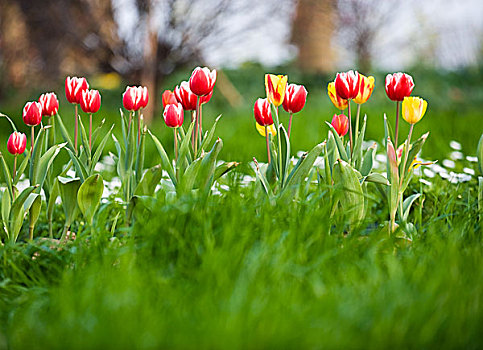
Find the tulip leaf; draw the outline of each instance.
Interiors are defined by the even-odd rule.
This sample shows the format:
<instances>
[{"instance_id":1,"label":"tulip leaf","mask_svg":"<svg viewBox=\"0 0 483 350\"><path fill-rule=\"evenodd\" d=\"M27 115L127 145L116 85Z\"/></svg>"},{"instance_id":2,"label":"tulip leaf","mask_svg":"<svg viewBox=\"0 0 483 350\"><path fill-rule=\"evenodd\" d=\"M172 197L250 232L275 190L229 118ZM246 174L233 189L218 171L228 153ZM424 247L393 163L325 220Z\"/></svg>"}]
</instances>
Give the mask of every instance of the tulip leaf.
<instances>
[{"instance_id":1,"label":"tulip leaf","mask_svg":"<svg viewBox=\"0 0 483 350\"><path fill-rule=\"evenodd\" d=\"M35 174L37 173L37 169L39 165L41 155L44 142L45 136L46 135L45 128L41 128L35 140L32 154L31 154L29 174L30 183L32 184L36 184L35 180Z\"/></svg>"},{"instance_id":2,"label":"tulip leaf","mask_svg":"<svg viewBox=\"0 0 483 350\"><path fill-rule=\"evenodd\" d=\"M68 132L59 114L57 112L56 116L56 120L60 130L62 136L65 142L67 142L67 147L72 151L74 151L74 146L71 138L70 137Z\"/></svg>"},{"instance_id":3,"label":"tulip leaf","mask_svg":"<svg viewBox=\"0 0 483 350\"><path fill-rule=\"evenodd\" d=\"M134 192L134 195L141 196L153 196L155 192L156 187L160 182L162 178L162 168L159 164L155 166L146 170L143 175Z\"/></svg>"},{"instance_id":4,"label":"tulip leaf","mask_svg":"<svg viewBox=\"0 0 483 350\"><path fill-rule=\"evenodd\" d=\"M76 173L80 178L81 182L83 182L87 176L87 171L82 163L79 159L73 152L73 151L68 148L66 148L67 151L69 155L70 156L75 169L76 169Z\"/></svg>"},{"instance_id":5,"label":"tulip leaf","mask_svg":"<svg viewBox=\"0 0 483 350\"><path fill-rule=\"evenodd\" d=\"M480 174L482 174L483 176L483 134L482 134L479 140L479 142L477 148L477 155L478 163Z\"/></svg>"},{"instance_id":6,"label":"tulip leaf","mask_svg":"<svg viewBox=\"0 0 483 350\"><path fill-rule=\"evenodd\" d=\"M338 192L337 199L345 213L347 214L350 224L355 225L359 223L364 218L364 195L362 187L359 181L359 174L350 164L340 159L334 166L333 180L335 184L341 186L342 190Z\"/></svg>"},{"instance_id":7,"label":"tulip leaf","mask_svg":"<svg viewBox=\"0 0 483 350\"><path fill-rule=\"evenodd\" d=\"M0 193L2 193L2 197L1 201L2 205L1 208L1 212L3 224L2 226L6 224L8 222L10 210L11 208L12 199L10 196L9 192L5 189L5 190Z\"/></svg>"},{"instance_id":8,"label":"tulip leaf","mask_svg":"<svg viewBox=\"0 0 483 350\"><path fill-rule=\"evenodd\" d=\"M222 116L221 113L215 120L212 126L208 132L206 133L200 148L198 151L197 157L199 157L201 155L201 151L206 148L210 146L209 145L213 137L218 123Z\"/></svg>"},{"instance_id":9,"label":"tulip leaf","mask_svg":"<svg viewBox=\"0 0 483 350\"><path fill-rule=\"evenodd\" d=\"M93 218L95 213L99 207L103 192L104 188L103 177L99 174L94 174L87 178L80 186L78 190L77 199L77 203L80 210L90 225L92 226Z\"/></svg>"},{"instance_id":10,"label":"tulip leaf","mask_svg":"<svg viewBox=\"0 0 483 350\"><path fill-rule=\"evenodd\" d=\"M35 171L33 177L33 184L37 184L42 188L45 180L48 173L48 170L51 166L54 160L61 150L67 143L59 144L51 147L41 156L37 166L36 165Z\"/></svg>"},{"instance_id":11,"label":"tulip leaf","mask_svg":"<svg viewBox=\"0 0 483 350\"><path fill-rule=\"evenodd\" d=\"M197 180L200 189L204 189L206 191L210 190L213 179L216 166L217 157L223 146L223 142L219 137L215 142L210 152L209 152L203 156L201 162L198 174L198 178Z\"/></svg>"},{"instance_id":12,"label":"tulip leaf","mask_svg":"<svg viewBox=\"0 0 483 350\"><path fill-rule=\"evenodd\" d=\"M177 182L173 167L163 146L157 137L148 130L148 131L154 142L159 154L160 154L161 158L161 163L163 167L168 173L168 175L175 186L176 186Z\"/></svg>"},{"instance_id":13,"label":"tulip leaf","mask_svg":"<svg viewBox=\"0 0 483 350\"><path fill-rule=\"evenodd\" d=\"M349 158L345 149L342 141L334 127L330 123L326 121L326 123L329 127L331 132L334 137L337 148L340 156L344 161L349 162Z\"/></svg>"},{"instance_id":14,"label":"tulip leaf","mask_svg":"<svg viewBox=\"0 0 483 350\"><path fill-rule=\"evenodd\" d=\"M401 168L400 171L401 176L403 175L402 174L407 174L414 158L416 157L421 150L426 140L429 135L429 132L428 132L424 134L417 140L412 144L410 149L408 153L408 156L405 169L404 168L404 173L402 169ZM404 162L401 162L400 167L402 168L402 164Z\"/></svg>"},{"instance_id":15,"label":"tulip leaf","mask_svg":"<svg viewBox=\"0 0 483 350\"><path fill-rule=\"evenodd\" d=\"M10 198L13 198L12 185L12 180L9 169L6 163L2 153L0 151L0 164L1 164L4 175L5 181L7 185L7 191L9 192Z\"/></svg>"},{"instance_id":16,"label":"tulip leaf","mask_svg":"<svg viewBox=\"0 0 483 350\"><path fill-rule=\"evenodd\" d=\"M367 149L363 159L360 167L360 171L362 176L366 176L369 175L372 170L377 147L378 146L375 142L372 146Z\"/></svg>"},{"instance_id":17,"label":"tulip leaf","mask_svg":"<svg viewBox=\"0 0 483 350\"><path fill-rule=\"evenodd\" d=\"M87 159L91 159L91 148L90 150L87 134L83 124L82 119L80 115L78 115L78 122L80 131L81 141L81 142L83 146L85 154L86 152Z\"/></svg>"},{"instance_id":18,"label":"tulip leaf","mask_svg":"<svg viewBox=\"0 0 483 350\"><path fill-rule=\"evenodd\" d=\"M59 191L65 215L65 221L63 238L65 238L65 234L67 230L71 225L73 221L76 217L78 213L78 209L77 196L79 188L81 185L81 178L67 178L59 176L56 178L58 179Z\"/></svg>"},{"instance_id":19,"label":"tulip leaf","mask_svg":"<svg viewBox=\"0 0 483 350\"><path fill-rule=\"evenodd\" d=\"M282 168L280 172L280 179L282 188L287 177L288 170L290 163L290 142L286 131L283 125L280 125L278 131L281 141L281 151L280 149L281 156L281 160Z\"/></svg>"},{"instance_id":20,"label":"tulip leaf","mask_svg":"<svg viewBox=\"0 0 483 350\"><path fill-rule=\"evenodd\" d=\"M372 173L362 178L363 181L361 182L370 182L385 185L389 186L390 184L387 178L382 175L378 173Z\"/></svg>"},{"instance_id":21,"label":"tulip leaf","mask_svg":"<svg viewBox=\"0 0 483 350\"><path fill-rule=\"evenodd\" d=\"M313 148L306 156L298 167L295 167L289 175L285 185L284 189L294 187L299 185L303 181L304 181L316 160L321 153L326 143L320 143Z\"/></svg>"},{"instance_id":22,"label":"tulip leaf","mask_svg":"<svg viewBox=\"0 0 483 350\"><path fill-rule=\"evenodd\" d=\"M52 224L55 205L56 200L59 196L59 187L58 180L59 179L55 178L52 186L47 204L46 213L47 218L49 225L49 235L52 239Z\"/></svg>"},{"instance_id":23,"label":"tulip leaf","mask_svg":"<svg viewBox=\"0 0 483 350\"><path fill-rule=\"evenodd\" d=\"M26 155L20 164L16 172L16 176L14 180L13 181L13 185L16 185L20 179L21 176L24 172L26 168L29 163L30 157Z\"/></svg>"},{"instance_id":24,"label":"tulip leaf","mask_svg":"<svg viewBox=\"0 0 483 350\"><path fill-rule=\"evenodd\" d=\"M367 119L367 115L365 115L363 121L362 127L360 133L360 135L358 136L354 147L352 160L352 164L355 168L356 169L361 169L361 163L363 159L362 156L363 151L362 146L364 139L366 127Z\"/></svg>"},{"instance_id":25,"label":"tulip leaf","mask_svg":"<svg viewBox=\"0 0 483 350\"><path fill-rule=\"evenodd\" d=\"M404 222L407 221L408 215L409 217L410 210L415 200L419 198L421 195L420 193L416 193L406 198L403 203L403 220Z\"/></svg>"},{"instance_id":26,"label":"tulip leaf","mask_svg":"<svg viewBox=\"0 0 483 350\"><path fill-rule=\"evenodd\" d=\"M221 177L232 170L237 167L240 163L236 162L222 162L224 163L218 165L215 170L214 176L214 180L215 180Z\"/></svg>"},{"instance_id":27,"label":"tulip leaf","mask_svg":"<svg viewBox=\"0 0 483 350\"><path fill-rule=\"evenodd\" d=\"M259 165L259 164L254 157L255 166L254 164L254 169L258 179L260 182L265 192L269 197L270 200L272 200L274 196L271 188L267 179L260 170Z\"/></svg>"},{"instance_id":28,"label":"tulip leaf","mask_svg":"<svg viewBox=\"0 0 483 350\"><path fill-rule=\"evenodd\" d=\"M197 158L188 166L183 175L180 179L179 185L176 188L179 193L185 193L193 189L199 170L201 163L202 158Z\"/></svg>"},{"instance_id":29,"label":"tulip leaf","mask_svg":"<svg viewBox=\"0 0 483 350\"><path fill-rule=\"evenodd\" d=\"M16 241L21 228L23 223L26 212L24 209L24 204L26 200L27 200L29 196L38 186L29 186L21 192L13 202L10 210L8 224L10 239L14 242Z\"/></svg>"},{"instance_id":30,"label":"tulip leaf","mask_svg":"<svg viewBox=\"0 0 483 350\"><path fill-rule=\"evenodd\" d=\"M398 170L397 159L393 144L389 138L388 138L386 142L387 160L387 176L390 183L390 188L388 192L388 200L391 217L394 218L396 213L399 199L399 175Z\"/></svg>"},{"instance_id":31,"label":"tulip leaf","mask_svg":"<svg viewBox=\"0 0 483 350\"><path fill-rule=\"evenodd\" d=\"M96 149L92 158L91 166L89 174L93 174L94 170L95 170L95 166L99 160L101 156L105 146L111 134L114 127L114 123L106 134L102 139L100 143Z\"/></svg>"},{"instance_id":32,"label":"tulip leaf","mask_svg":"<svg viewBox=\"0 0 483 350\"><path fill-rule=\"evenodd\" d=\"M36 224L40 215L41 210L42 206L42 202L40 194L36 193L31 193L27 199L24 204L24 208L25 212L29 211L29 234L32 239L33 237L33 231Z\"/></svg>"},{"instance_id":33,"label":"tulip leaf","mask_svg":"<svg viewBox=\"0 0 483 350\"><path fill-rule=\"evenodd\" d=\"M18 131L17 130L15 125L11 119L11 118L4 114L0 112L0 117L3 117L7 119L11 125L14 132Z\"/></svg>"},{"instance_id":34,"label":"tulip leaf","mask_svg":"<svg viewBox=\"0 0 483 350\"><path fill-rule=\"evenodd\" d=\"M182 165L185 164L185 158L188 153L189 155L189 150L192 132L195 122L193 121L190 125L181 143L181 145L179 149L178 158L176 164L176 174L181 174L182 170ZM178 129L183 131L182 127Z\"/></svg>"},{"instance_id":35,"label":"tulip leaf","mask_svg":"<svg viewBox=\"0 0 483 350\"><path fill-rule=\"evenodd\" d=\"M100 123L93 132L92 135L92 145L94 145L105 123L105 119L102 119Z\"/></svg>"}]
</instances>

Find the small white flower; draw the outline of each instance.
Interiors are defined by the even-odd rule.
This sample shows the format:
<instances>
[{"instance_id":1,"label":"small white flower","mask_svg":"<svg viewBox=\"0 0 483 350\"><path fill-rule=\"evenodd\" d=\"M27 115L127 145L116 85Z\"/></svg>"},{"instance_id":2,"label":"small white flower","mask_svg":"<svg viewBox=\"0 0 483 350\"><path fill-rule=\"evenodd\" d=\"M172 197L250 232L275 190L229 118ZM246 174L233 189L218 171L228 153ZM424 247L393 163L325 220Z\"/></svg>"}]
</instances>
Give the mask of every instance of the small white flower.
<instances>
[{"instance_id":1,"label":"small white flower","mask_svg":"<svg viewBox=\"0 0 483 350\"><path fill-rule=\"evenodd\" d=\"M464 173L471 175L475 175L475 171L473 169L465 167L463 170Z\"/></svg>"},{"instance_id":2,"label":"small white flower","mask_svg":"<svg viewBox=\"0 0 483 350\"><path fill-rule=\"evenodd\" d=\"M427 168L424 168L423 171L425 176L429 177L430 178L434 178L435 174L433 171Z\"/></svg>"},{"instance_id":3,"label":"small white flower","mask_svg":"<svg viewBox=\"0 0 483 350\"><path fill-rule=\"evenodd\" d=\"M451 140L449 144L451 148L458 151L462 149L462 147L460 143L454 140Z\"/></svg>"},{"instance_id":4,"label":"small white flower","mask_svg":"<svg viewBox=\"0 0 483 350\"><path fill-rule=\"evenodd\" d=\"M460 160L464 158L464 154L463 153L458 151L453 151L455 152L451 152L450 157L453 160Z\"/></svg>"},{"instance_id":5,"label":"small white flower","mask_svg":"<svg viewBox=\"0 0 483 350\"><path fill-rule=\"evenodd\" d=\"M442 163L445 167L450 168L454 168L455 166L455 162L451 160L447 159L444 159Z\"/></svg>"},{"instance_id":6,"label":"small white flower","mask_svg":"<svg viewBox=\"0 0 483 350\"><path fill-rule=\"evenodd\" d=\"M422 179L419 179L420 182L428 186L431 186L432 184L431 182L421 178Z\"/></svg>"},{"instance_id":7,"label":"small white flower","mask_svg":"<svg viewBox=\"0 0 483 350\"><path fill-rule=\"evenodd\" d=\"M478 162L478 158L473 156L467 156L466 159L471 162Z\"/></svg>"}]
</instances>

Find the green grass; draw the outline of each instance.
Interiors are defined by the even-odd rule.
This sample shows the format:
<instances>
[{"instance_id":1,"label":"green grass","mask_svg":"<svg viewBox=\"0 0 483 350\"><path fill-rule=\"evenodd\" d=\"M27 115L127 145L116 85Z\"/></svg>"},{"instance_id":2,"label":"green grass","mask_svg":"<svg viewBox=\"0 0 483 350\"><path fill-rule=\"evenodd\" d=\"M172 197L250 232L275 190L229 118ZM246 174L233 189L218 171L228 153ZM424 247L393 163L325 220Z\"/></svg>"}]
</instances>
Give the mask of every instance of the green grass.
<instances>
[{"instance_id":1,"label":"green grass","mask_svg":"<svg viewBox=\"0 0 483 350\"><path fill-rule=\"evenodd\" d=\"M304 201L271 205L253 187L240 188L233 184L232 190L222 196L211 196L207 201L190 197L170 201L160 194L156 205L137 213L137 220L132 234L120 228L113 240L102 228L92 237L80 230L76 241L60 248L49 243L24 244L0 248L1 278L0 293L1 339L13 349L160 348L240 348L424 348L481 348L481 326L483 322L483 287L481 225L477 220L475 182L455 186L440 180L433 189L426 191L423 215L418 219L419 207L410 216L417 224L418 232L411 243L391 237L376 223L383 223L387 215L385 205L373 200L364 227L347 235L343 214L339 212L330 220L324 189L316 190Z\"/></svg>"}]
</instances>

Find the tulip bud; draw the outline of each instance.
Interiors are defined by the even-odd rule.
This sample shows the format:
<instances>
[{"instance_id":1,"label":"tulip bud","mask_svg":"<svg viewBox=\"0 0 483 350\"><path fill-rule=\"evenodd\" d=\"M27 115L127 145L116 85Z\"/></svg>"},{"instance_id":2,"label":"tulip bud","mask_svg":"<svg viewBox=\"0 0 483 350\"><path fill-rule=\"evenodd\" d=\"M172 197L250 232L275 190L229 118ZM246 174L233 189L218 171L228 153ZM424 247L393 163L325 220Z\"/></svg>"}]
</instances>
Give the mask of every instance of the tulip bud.
<instances>
[{"instance_id":1,"label":"tulip bud","mask_svg":"<svg viewBox=\"0 0 483 350\"><path fill-rule=\"evenodd\" d=\"M342 99L341 97L337 95L335 88L335 83L331 81L328 85L327 89L328 95L334 106L340 110L345 110L348 106L348 102L346 99Z\"/></svg>"},{"instance_id":2,"label":"tulip bud","mask_svg":"<svg viewBox=\"0 0 483 350\"><path fill-rule=\"evenodd\" d=\"M274 124L267 126L268 135L269 133L272 137L272 138L276 136L277 132ZM265 127L261 125L256 122L256 128L260 135L264 137L266 136L265 131Z\"/></svg>"},{"instance_id":3,"label":"tulip bud","mask_svg":"<svg viewBox=\"0 0 483 350\"><path fill-rule=\"evenodd\" d=\"M174 93L170 90L165 90L162 95L162 100L163 108L164 108L169 104L177 104L178 102L176 97Z\"/></svg>"},{"instance_id":4,"label":"tulip bud","mask_svg":"<svg viewBox=\"0 0 483 350\"><path fill-rule=\"evenodd\" d=\"M370 97L373 91L375 83L375 80L373 76L371 76L367 77L359 73L359 77L358 90L357 96L354 98L354 102L358 104L362 104L366 102Z\"/></svg>"},{"instance_id":5,"label":"tulip bud","mask_svg":"<svg viewBox=\"0 0 483 350\"><path fill-rule=\"evenodd\" d=\"M27 142L27 138L25 134L18 132L14 131L10 136L7 142L7 148L8 152L14 155L18 154L22 154L25 151Z\"/></svg>"},{"instance_id":6,"label":"tulip bud","mask_svg":"<svg viewBox=\"0 0 483 350\"><path fill-rule=\"evenodd\" d=\"M343 99L353 99L358 95L359 73L356 71L351 70L347 72L337 73L335 81L335 86L336 94Z\"/></svg>"},{"instance_id":7,"label":"tulip bud","mask_svg":"<svg viewBox=\"0 0 483 350\"><path fill-rule=\"evenodd\" d=\"M421 120L425 113L427 108L427 103L424 99L417 97L405 97L402 103L402 115L404 119L410 124L414 124Z\"/></svg>"},{"instance_id":8,"label":"tulip bud","mask_svg":"<svg viewBox=\"0 0 483 350\"><path fill-rule=\"evenodd\" d=\"M210 94L212 91L216 81L217 75L216 69L211 71L206 67L202 68L197 66L193 71L189 80L189 85L190 89L195 95L200 96L204 96Z\"/></svg>"},{"instance_id":9,"label":"tulip bud","mask_svg":"<svg viewBox=\"0 0 483 350\"><path fill-rule=\"evenodd\" d=\"M280 106L283 102L285 97L287 83L288 77L283 75L265 74L265 83L267 99L276 107Z\"/></svg>"},{"instance_id":10,"label":"tulip bud","mask_svg":"<svg viewBox=\"0 0 483 350\"><path fill-rule=\"evenodd\" d=\"M100 108L101 102L101 98L100 94L98 90L87 90L83 91L82 96L80 103L82 109L85 113L92 114L97 112Z\"/></svg>"},{"instance_id":11,"label":"tulip bud","mask_svg":"<svg viewBox=\"0 0 483 350\"><path fill-rule=\"evenodd\" d=\"M27 102L23 110L23 120L26 125L31 126L35 126L40 124L42 119L42 105L38 102L33 101L35 102Z\"/></svg>"},{"instance_id":12,"label":"tulip bud","mask_svg":"<svg viewBox=\"0 0 483 350\"><path fill-rule=\"evenodd\" d=\"M385 87L386 93L389 98L394 101L403 101L404 98L410 95L414 87L413 79L409 74L398 72L400 73L389 74L386 76L385 83Z\"/></svg>"},{"instance_id":13,"label":"tulip bud","mask_svg":"<svg viewBox=\"0 0 483 350\"><path fill-rule=\"evenodd\" d=\"M82 97L82 91L87 90L89 86L86 79L82 77L81 78L75 77L67 77L65 81L65 89L66 97L69 103L79 104Z\"/></svg>"},{"instance_id":14,"label":"tulip bud","mask_svg":"<svg viewBox=\"0 0 483 350\"><path fill-rule=\"evenodd\" d=\"M175 128L179 127L183 124L184 118L184 114L182 106L179 102L175 104L168 104L165 108L163 113L163 117L167 126L170 127Z\"/></svg>"},{"instance_id":15,"label":"tulip bud","mask_svg":"<svg viewBox=\"0 0 483 350\"><path fill-rule=\"evenodd\" d=\"M141 108L145 108L147 105L149 97L147 88L140 86L127 86L125 91L123 94L123 104L124 108L130 111L137 111Z\"/></svg>"},{"instance_id":16,"label":"tulip bud","mask_svg":"<svg viewBox=\"0 0 483 350\"><path fill-rule=\"evenodd\" d=\"M39 98L39 103L41 104L42 108L42 116L52 116L58 112L59 104L58 98L54 92L50 92L52 93L48 93L42 94Z\"/></svg>"},{"instance_id":17,"label":"tulip bud","mask_svg":"<svg viewBox=\"0 0 483 350\"><path fill-rule=\"evenodd\" d=\"M289 113L296 113L300 111L304 108L306 101L308 92L303 85L289 84L287 87L286 93L282 104L285 111Z\"/></svg>"},{"instance_id":18,"label":"tulip bud","mask_svg":"<svg viewBox=\"0 0 483 350\"><path fill-rule=\"evenodd\" d=\"M334 114L331 124L334 128L338 134L341 137L347 134L349 127L349 122L348 117L343 114L339 114L341 115Z\"/></svg>"},{"instance_id":19,"label":"tulip bud","mask_svg":"<svg viewBox=\"0 0 483 350\"><path fill-rule=\"evenodd\" d=\"M254 115L257 123L262 126L268 126L273 124L272 114L271 113L269 100L260 98L255 102L254 109Z\"/></svg>"}]
</instances>

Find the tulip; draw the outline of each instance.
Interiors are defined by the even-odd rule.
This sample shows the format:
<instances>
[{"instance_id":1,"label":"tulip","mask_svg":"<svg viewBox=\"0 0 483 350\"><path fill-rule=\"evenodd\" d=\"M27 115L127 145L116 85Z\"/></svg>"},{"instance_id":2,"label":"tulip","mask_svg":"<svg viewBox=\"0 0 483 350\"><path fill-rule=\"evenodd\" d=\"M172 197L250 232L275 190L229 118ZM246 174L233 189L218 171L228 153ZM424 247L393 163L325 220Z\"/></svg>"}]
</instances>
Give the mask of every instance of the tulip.
<instances>
[{"instance_id":1,"label":"tulip","mask_svg":"<svg viewBox=\"0 0 483 350\"><path fill-rule=\"evenodd\" d=\"M341 97L337 95L335 88L335 83L331 81L328 85L327 89L328 95L335 107L342 111L346 109L348 106L348 102L346 99L342 99Z\"/></svg>"},{"instance_id":2,"label":"tulip","mask_svg":"<svg viewBox=\"0 0 483 350\"><path fill-rule=\"evenodd\" d=\"M65 81L65 89L66 97L69 103L79 104L82 97L82 91L83 91L89 88L89 84L88 84L86 79L82 77L80 78L76 77L72 77L68 76Z\"/></svg>"},{"instance_id":3,"label":"tulip","mask_svg":"<svg viewBox=\"0 0 483 350\"><path fill-rule=\"evenodd\" d=\"M385 87L386 93L389 98L394 101L403 101L404 97L409 97L414 87L413 79L409 74L398 72L400 73L389 74L386 76L385 83Z\"/></svg>"},{"instance_id":4,"label":"tulip","mask_svg":"<svg viewBox=\"0 0 483 350\"><path fill-rule=\"evenodd\" d=\"M42 110L42 116L52 116L58 112L59 104L58 98L54 92L50 92L52 93L46 93L41 95L38 102L41 104Z\"/></svg>"},{"instance_id":5,"label":"tulip","mask_svg":"<svg viewBox=\"0 0 483 350\"><path fill-rule=\"evenodd\" d=\"M423 117L426 111L427 107L427 102L423 99L419 97L404 97L402 104L402 115L404 119L410 124L410 128L407 139L405 145L405 155L402 169L405 170L409 151L411 138L415 122L416 124ZM401 178L401 185L402 183L404 174L403 174Z\"/></svg>"},{"instance_id":6,"label":"tulip","mask_svg":"<svg viewBox=\"0 0 483 350\"><path fill-rule=\"evenodd\" d=\"M178 156L178 147L177 132L177 128L183 124L184 118L184 112L181 103L177 103L175 104L170 104L166 105L163 113L163 117L167 126L174 128L174 140L175 158L177 162Z\"/></svg>"},{"instance_id":7,"label":"tulip","mask_svg":"<svg viewBox=\"0 0 483 350\"><path fill-rule=\"evenodd\" d=\"M335 86L336 94L342 98L347 100L356 98L358 93L359 77L359 72L351 70L347 72L337 73L335 81Z\"/></svg>"},{"instance_id":8,"label":"tulip","mask_svg":"<svg viewBox=\"0 0 483 350\"><path fill-rule=\"evenodd\" d=\"M37 102L33 101L35 102L27 102L23 110L23 120L26 125L31 127L36 126L40 124L42 119L42 107L41 103Z\"/></svg>"},{"instance_id":9,"label":"tulip","mask_svg":"<svg viewBox=\"0 0 483 350\"><path fill-rule=\"evenodd\" d=\"M170 127L175 128L180 127L183 123L184 120L183 109L182 105L179 103L175 103L177 104L170 104L166 106L163 113L163 117L167 126Z\"/></svg>"},{"instance_id":10,"label":"tulip","mask_svg":"<svg viewBox=\"0 0 483 350\"><path fill-rule=\"evenodd\" d=\"M402 103L402 116L408 123L412 125L416 123L421 120L425 113L427 108L427 103L424 99L417 97L405 97Z\"/></svg>"},{"instance_id":11,"label":"tulip","mask_svg":"<svg viewBox=\"0 0 483 350\"><path fill-rule=\"evenodd\" d=\"M92 149L92 114L97 112L100 108L101 102L101 98L100 94L98 90L85 90L82 94L82 98L80 103L81 107L84 112L89 114L89 148Z\"/></svg>"},{"instance_id":12,"label":"tulip","mask_svg":"<svg viewBox=\"0 0 483 350\"><path fill-rule=\"evenodd\" d=\"M259 124L262 126L268 126L273 124L272 114L271 113L269 100L260 98L255 102L254 109L254 115L257 122Z\"/></svg>"},{"instance_id":13,"label":"tulip","mask_svg":"<svg viewBox=\"0 0 483 350\"><path fill-rule=\"evenodd\" d=\"M7 148L8 152L14 155L22 154L25 151L27 142L27 138L25 134L18 132L14 131L10 136L7 142Z\"/></svg>"},{"instance_id":14,"label":"tulip","mask_svg":"<svg viewBox=\"0 0 483 350\"><path fill-rule=\"evenodd\" d=\"M147 105L149 97L147 88L140 86L128 86L123 94L123 105L126 110L133 111L137 111L141 108L145 108Z\"/></svg>"},{"instance_id":15,"label":"tulip","mask_svg":"<svg viewBox=\"0 0 483 350\"><path fill-rule=\"evenodd\" d=\"M75 115L74 146L76 154L77 152L78 127L78 106L82 98L82 92L88 89L89 85L86 79L82 77L80 78L76 77L72 77L68 76L65 81L65 89L66 97L69 103L75 104Z\"/></svg>"},{"instance_id":16,"label":"tulip","mask_svg":"<svg viewBox=\"0 0 483 350\"><path fill-rule=\"evenodd\" d=\"M185 111L192 111L196 110L197 96L190 90L189 83L190 82L184 81L180 83L180 85L175 87L174 91L177 101L181 103ZM209 94L200 98L200 104L204 104L208 102L212 98L213 90Z\"/></svg>"},{"instance_id":17,"label":"tulip","mask_svg":"<svg viewBox=\"0 0 483 350\"><path fill-rule=\"evenodd\" d=\"M178 102L178 101L174 93L170 90L165 90L162 95L162 100L163 108L170 104L177 104Z\"/></svg>"},{"instance_id":18,"label":"tulip","mask_svg":"<svg viewBox=\"0 0 483 350\"><path fill-rule=\"evenodd\" d=\"M217 75L216 69L211 71L206 67L202 68L198 67L193 70L189 80L189 85L190 89L193 93L199 97L207 95L212 91L216 81Z\"/></svg>"},{"instance_id":19,"label":"tulip","mask_svg":"<svg viewBox=\"0 0 483 350\"><path fill-rule=\"evenodd\" d=\"M349 138L351 157L352 155L353 147L352 126L351 115L350 100L356 98L358 93L358 89L360 78L360 74L356 71L351 70L347 72L337 73L334 83L335 85L336 94L342 98L348 100L348 108L349 130Z\"/></svg>"},{"instance_id":20,"label":"tulip","mask_svg":"<svg viewBox=\"0 0 483 350\"><path fill-rule=\"evenodd\" d=\"M87 90L83 91L82 96L80 103L81 107L84 112L89 114L96 113L100 108L101 102L101 98L100 94L98 90Z\"/></svg>"},{"instance_id":21,"label":"tulip","mask_svg":"<svg viewBox=\"0 0 483 350\"><path fill-rule=\"evenodd\" d=\"M265 74L265 83L267 99L276 107L280 106L283 102L285 97L287 83L288 77L283 75Z\"/></svg>"},{"instance_id":22,"label":"tulip","mask_svg":"<svg viewBox=\"0 0 483 350\"><path fill-rule=\"evenodd\" d=\"M349 121L347 117L343 114L334 114L331 124L334 128L338 134L341 137L346 135L349 129Z\"/></svg>"},{"instance_id":23,"label":"tulip","mask_svg":"<svg viewBox=\"0 0 483 350\"><path fill-rule=\"evenodd\" d=\"M354 102L360 105L361 104L365 103L370 97L372 93L374 88L375 80L373 76L371 76L367 77L359 73L359 77L358 90L357 96L354 98Z\"/></svg>"},{"instance_id":24,"label":"tulip","mask_svg":"<svg viewBox=\"0 0 483 350\"><path fill-rule=\"evenodd\" d=\"M304 86L300 85L293 84L289 84L287 87L286 93L282 104L285 111L291 114L290 115L288 133L288 137L290 137L293 113L297 113L303 109L305 105L307 97L307 91Z\"/></svg>"}]
</instances>

